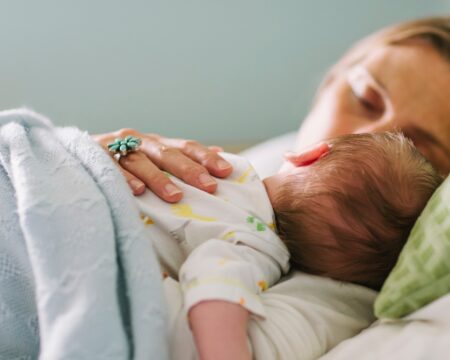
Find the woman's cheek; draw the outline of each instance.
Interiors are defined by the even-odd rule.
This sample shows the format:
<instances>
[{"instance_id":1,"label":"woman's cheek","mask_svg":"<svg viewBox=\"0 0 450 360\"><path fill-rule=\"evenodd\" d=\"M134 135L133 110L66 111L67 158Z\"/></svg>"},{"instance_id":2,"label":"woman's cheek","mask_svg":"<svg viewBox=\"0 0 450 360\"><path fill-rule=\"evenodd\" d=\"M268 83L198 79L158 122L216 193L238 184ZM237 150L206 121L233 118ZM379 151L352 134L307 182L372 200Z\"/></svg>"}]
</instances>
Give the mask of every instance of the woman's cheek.
<instances>
[{"instance_id":1,"label":"woman's cheek","mask_svg":"<svg viewBox=\"0 0 450 360\"><path fill-rule=\"evenodd\" d=\"M310 113L306 118L300 129L297 144L297 149L308 146L323 140L339 136L358 132L359 128L364 125L362 117L357 112L357 105L347 84L341 79L337 79L334 84L330 84L328 88L323 90Z\"/></svg>"},{"instance_id":2,"label":"woman's cheek","mask_svg":"<svg viewBox=\"0 0 450 360\"><path fill-rule=\"evenodd\" d=\"M313 110L307 117L300 127L299 133L296 145L296 151L307 147L327 138L327 134L329 133L332 126L329 122L330 117L326 114Z\"/></svg>"}]
</instances>

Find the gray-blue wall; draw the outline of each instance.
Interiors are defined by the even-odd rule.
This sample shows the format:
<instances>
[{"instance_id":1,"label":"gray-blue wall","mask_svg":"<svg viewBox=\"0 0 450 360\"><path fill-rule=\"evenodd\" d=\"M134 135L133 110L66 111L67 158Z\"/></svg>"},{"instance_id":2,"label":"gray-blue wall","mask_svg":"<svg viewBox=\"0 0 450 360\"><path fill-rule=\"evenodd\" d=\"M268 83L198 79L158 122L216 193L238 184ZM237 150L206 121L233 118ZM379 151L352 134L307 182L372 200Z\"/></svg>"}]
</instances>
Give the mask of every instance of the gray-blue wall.
<instances>
[{"instance_id":1,"label":"gray-blue wall","mask_svg":"<svg viewBox=\"0 0 450 360\"><path fill-rule=\"evenodd\" d=\"M215 0L107 1L33 1L0 1L0 109L27 105L49 116L58 124L74 124L93 132L108 131L123 127L134 127L146 132L156 132L172 136L194 138L213 143L240 143L267 138L296 128L307 110L315 88L324 72L348 46L361 37L383 26L397 21L426 15L450 13L449 1L411 0L321 0L311 1Z\"/></svg>"}]
</instances>

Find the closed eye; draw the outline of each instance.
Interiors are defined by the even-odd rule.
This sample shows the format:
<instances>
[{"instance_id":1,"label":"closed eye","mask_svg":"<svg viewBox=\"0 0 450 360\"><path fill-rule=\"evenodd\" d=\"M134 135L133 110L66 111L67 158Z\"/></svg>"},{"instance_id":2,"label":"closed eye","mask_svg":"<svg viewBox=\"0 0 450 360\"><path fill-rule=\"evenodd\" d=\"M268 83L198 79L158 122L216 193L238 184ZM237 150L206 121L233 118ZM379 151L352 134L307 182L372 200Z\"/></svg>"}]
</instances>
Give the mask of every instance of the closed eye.
<instances>
[{"instance_id":1,"label":"closed eye","mask_svg":"<svg viewBox=\"0 0 450 360\"><path fill-rule=\"evenodd\" d=\"M382 92L370 75L363 67L357 67L350 70L347 77L348 83L354 96L362 107L373 116L379 117L385 112L386 108L385 100Z\"/></svg>"},{"instance_id":2,"label":"closed eye","mask_svg":"<svg viewBox=\"0 0 450 360\"><path fill-rule=\"evenodd\" d=\"M380 94L378 93L368 85L364 85L364 87L356 91L352 88L353 93L362 106L367 110L374 113L378 114L382 114L385 109L384 102Z\"/></svg>"}]
</instances>

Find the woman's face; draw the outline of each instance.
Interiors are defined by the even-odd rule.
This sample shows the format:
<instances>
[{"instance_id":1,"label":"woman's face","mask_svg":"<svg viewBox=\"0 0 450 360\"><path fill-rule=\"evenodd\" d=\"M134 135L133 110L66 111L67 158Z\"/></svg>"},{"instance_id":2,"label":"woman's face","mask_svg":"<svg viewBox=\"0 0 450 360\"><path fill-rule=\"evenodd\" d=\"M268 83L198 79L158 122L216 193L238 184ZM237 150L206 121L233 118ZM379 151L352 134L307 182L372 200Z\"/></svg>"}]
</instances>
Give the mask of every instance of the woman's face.
<instances>
[{"instance_id":1,"label":"woman's face","mask_svg":"<svg viewBox=\"0 0 450 360\"><path fill-rule=\"evenodd\" d=\"M313 108L300 129L298 143L299 149L325 139L352 133L378 132L390 130L400 130L411 139L420 151L442 172L446 174L450 172L450 63L446 60L430 46L419 42L410 42L406 45L384 46L376 48L361 62L335 77L321 92Z\"/></svg>"}]
</instances>

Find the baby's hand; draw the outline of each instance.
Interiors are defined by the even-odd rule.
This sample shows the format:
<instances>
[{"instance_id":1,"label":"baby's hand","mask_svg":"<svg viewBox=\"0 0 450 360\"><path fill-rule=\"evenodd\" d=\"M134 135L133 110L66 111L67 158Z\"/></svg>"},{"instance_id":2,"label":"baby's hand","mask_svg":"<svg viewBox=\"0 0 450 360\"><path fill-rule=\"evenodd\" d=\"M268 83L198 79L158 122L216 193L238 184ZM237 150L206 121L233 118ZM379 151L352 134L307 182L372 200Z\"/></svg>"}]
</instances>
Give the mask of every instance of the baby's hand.
<instances>
[{"instance_id":1,"label":"baby's hand","mask_svg":"<svg viewBox=\"0 0 450 360\"><path fill-rule=\"evenodd\" d=\"M215 301L203 301L193 307L189 312L189 319L200 359L205 360L226 360L230 359L241 360L250 360L251 356L247 341L247 325L249 314L247 310L240 305L225 301L213 300Z\"/></svg>"}]
</instances>

